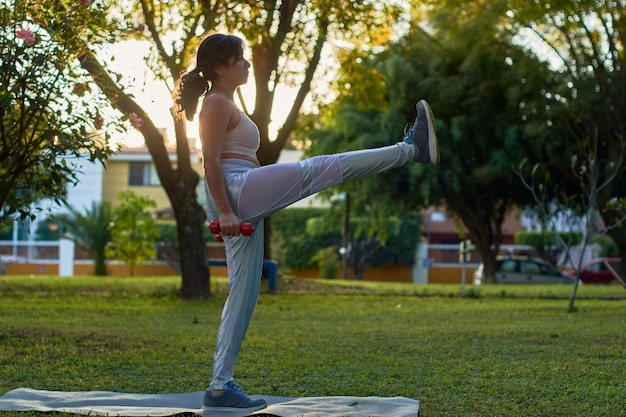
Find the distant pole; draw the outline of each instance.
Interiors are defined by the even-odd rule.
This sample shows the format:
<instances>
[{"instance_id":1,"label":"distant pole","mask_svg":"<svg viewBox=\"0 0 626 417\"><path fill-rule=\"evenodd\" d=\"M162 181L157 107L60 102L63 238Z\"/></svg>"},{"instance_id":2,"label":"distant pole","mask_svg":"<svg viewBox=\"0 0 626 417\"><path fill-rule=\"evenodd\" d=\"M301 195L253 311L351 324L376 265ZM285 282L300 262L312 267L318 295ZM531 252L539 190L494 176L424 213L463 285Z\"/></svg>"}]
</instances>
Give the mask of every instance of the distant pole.
<instances>
[{"instance_id":1,"label":"distant pole","mask_svg":"<svg viewBox=\"0 0 626 417\"><path fill-rule=\"evenodd\" d=\"M344 209L344 214L342 228L342 246L344 250L342 257L342 279L347 279L348 275L348 259L349 253L348 249L350 240L350 228L349 224L350 220L350 198L349 193L345 192Z\"/></svg>"},{"instance_id":2,"label":"distant pole","mask_svg":"<svg viewBox=\"0 0 626 417\"><path fill-rule=\"evenodd\" d=\"M59 276L74 276L75 245L75 243L72 239L62 238L59 241Z\"/></svg>"},{"instance_id":3,"label":"distant pole","mask_svg":"<svg viewBox=\"0 0 626 417\"><path fill-rule=\"evenodd\" d=\"M466 262L470 260L471 240L467 239L459 243L459 261L462 266L462 297L466 296L465 295L466 273Z\"/></svg>"},{"instance_id":4,"label":"distant pole","mask_svg":"<svg viewBox=\"0 0 626 417\"><path fill-rule=\"evenodd\" d=\"M12 255L17 257L18 253L17 249L18 233L18 226L19 224L17 220L13 220L12 239Z\"/></svg>"}]
</instances>

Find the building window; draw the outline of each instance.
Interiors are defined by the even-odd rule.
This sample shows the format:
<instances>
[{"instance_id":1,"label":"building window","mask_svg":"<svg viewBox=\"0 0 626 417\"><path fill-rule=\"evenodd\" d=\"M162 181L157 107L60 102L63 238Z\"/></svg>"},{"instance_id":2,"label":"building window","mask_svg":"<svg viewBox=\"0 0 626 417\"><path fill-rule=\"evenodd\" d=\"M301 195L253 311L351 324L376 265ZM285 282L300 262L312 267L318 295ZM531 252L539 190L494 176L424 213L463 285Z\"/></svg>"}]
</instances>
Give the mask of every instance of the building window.
<instances>
[{"instance_id":1,"label":"building window","mask_svg":"<svg viewBox=\"0 0 626 417\"><path fill-rule=\"evenodd\" d=\"M152 163L146 162L129 162L129 175L128 184L131 186L159 186L161 185L155 168Z\"/></svg>"}]
</instances>

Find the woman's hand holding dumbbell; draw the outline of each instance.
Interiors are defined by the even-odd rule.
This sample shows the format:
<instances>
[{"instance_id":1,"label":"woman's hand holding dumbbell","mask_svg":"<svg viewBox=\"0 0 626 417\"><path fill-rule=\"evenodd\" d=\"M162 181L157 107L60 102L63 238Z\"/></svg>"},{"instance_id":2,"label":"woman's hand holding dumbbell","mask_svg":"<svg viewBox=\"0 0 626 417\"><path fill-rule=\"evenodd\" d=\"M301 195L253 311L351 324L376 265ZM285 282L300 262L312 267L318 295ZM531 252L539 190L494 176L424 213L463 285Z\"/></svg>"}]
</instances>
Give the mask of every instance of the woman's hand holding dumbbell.
<instances>
[{"instance_id":1,"label":"woman's hand holding dumbbell","mask_svg":"<svg viewBox=\"0 0 626 417\"><path fill-rule=\"evenodd\" d=\"M223 238L220 236L220 232L221 228L218 220L212 220L209 224L209 229L216 237L219 242L223 242ZM253 224L249 222L244 222L240 224L240 233L245 236L251 236L255 229Z\"/></svg>"}]
</instances>

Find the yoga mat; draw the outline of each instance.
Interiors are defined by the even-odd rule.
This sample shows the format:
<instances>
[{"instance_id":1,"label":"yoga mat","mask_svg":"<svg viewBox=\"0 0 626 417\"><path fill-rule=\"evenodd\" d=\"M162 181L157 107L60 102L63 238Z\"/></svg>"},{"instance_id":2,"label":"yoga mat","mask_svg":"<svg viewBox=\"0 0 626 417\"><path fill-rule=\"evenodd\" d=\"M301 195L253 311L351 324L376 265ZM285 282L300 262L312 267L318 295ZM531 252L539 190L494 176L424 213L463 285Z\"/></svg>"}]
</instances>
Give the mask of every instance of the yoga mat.
<instances>
[{"instance_id":1,"label":"yoga mat","mask_svg":"<svg viewBox=\"0 0 626 417\"><path fill-rule=\"evenodd\" d=\"M126 416L130 417L151 416L157 417L184 414L193 414L205 417L242 417L250 415L256 416L295 417L417 417L419 409L419 401L404 397L362 397L338 396L297 398L257 395L251 395L251 398L264 398L268 403L268 408L251 413L235 410L219 411L201 408L204 392L161 394L140 394L98 391L70 392L38 390L27 388L19 388L0 396L0 411L27 411L31 410L46 412L54 411L85 415Z\"/></svg>"}]
</instances>

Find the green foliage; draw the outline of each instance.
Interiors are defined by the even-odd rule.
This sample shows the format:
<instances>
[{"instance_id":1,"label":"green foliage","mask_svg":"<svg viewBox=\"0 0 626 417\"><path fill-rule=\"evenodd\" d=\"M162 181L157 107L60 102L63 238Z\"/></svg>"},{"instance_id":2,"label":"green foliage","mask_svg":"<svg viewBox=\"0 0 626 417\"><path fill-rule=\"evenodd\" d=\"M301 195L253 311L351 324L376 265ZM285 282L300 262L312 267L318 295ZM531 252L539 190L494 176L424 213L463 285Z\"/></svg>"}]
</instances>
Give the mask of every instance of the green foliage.
<instances>
[{"instance_id":1,"label":"green foliage","mask_svg":"<svg viewBox=\"0 0 626 417\"><path fill-rule=\"evenodd\" d=\"M62 231L62 227L59 226L59 224L53 222L51 218L46 219L38 222L37 225L36 236L38 241L57 241L61 237ZM0 240L4 240L1 237Z\"/></svg>"},{"instance_id":2,"label":"green foliage","mask_svg":"<svg viewBox=\"0 0 626 417\"><path fill-rule=\"evenodd\" d=\"M307 230L307 226L309 219L323 216L327 209L309 208L289 208L279 211L271 216L272 232L272 241L277 242L281 242L281 246L286 250L277 250L277 254L282 253L282 259L278 258L276 259L281 266L296 269L303 269L312 264L311 258L320 250L336 243L337 235L332 233L308 235Z\"/></svg>"},{"instance_id":3,"label":"green foliage","mask_svg":"<svg viewBox=\"0 0 626 417\"><path fill-rule=\"evenodd\" d=\"M542 249L556 247L558 246L557 237L557 233L553 231L531 232L533 231L519 231L514 234L515 244L532 246L538 249ZM578 231L569 231L567 232L558 232L558 234L567 245L572 246L579 245L582 241L582 233Z\"/></svg>"},{"instance_id":4,"label":"green foliage","mask_svg":"<svg viewBox=\"0 0 626 417\"><path fill-rule=\"evenodd\" d=\"M149 209L156 209L156 202L148 197L139 196L132 191L124 191L117 196L120 205L115 208L111 225L111 243L107 248L108 256L122 261L129 266L132 277L134 267L140 263L153 259L156 255L155 243L159 236L152 214Z\"/></svg>"},{"instance_id":5,"label":"green foliage","mask_svg":"<svg viewBox=\"0 0 626 417\"><path fill-rule=\"evenodd\" d=\"M385 241L378 239L379 244L375 252L367 254L367 265L373 266L386 265L400 266L413 264L416 250L421 232L422 220L421 215L414 213L410 213L401 218L391 217L385 225L385 231L378 234L388 237ZM338 222L330 220L333 216L328 213L334 212L330 210L324 216L310 219L307 224L307 234L311 236L323 233L329 236L335 236L338 243L340 241L341 227ZM358 217L350 216L351 242L353 255L360 256L358 253L360 241L378 235L369 233L369 228L372 223L371 219L364 217Z\"/></svg>"},{"instance_id":6,"label":"green foliage","mask_svg":"<svg viewBox=\"0 0 626 417\"><path fill-rule=\"evenodd\" d=\"M526 45L530 50L548 52L542 59L550 61L560 82L556 88L547 88L546 93L559 98L560 105L544 109L560 132L546 148L549 152L546 167L551 177L546 179L546 199L577 210L582 214L588 209L601 213L606 231L614 240L622 257L626 256L626 226L623 207L612 205L623 199L626 186L626 165L624 161L626 146L623 116L626 112L624 97L626 80L624 76L626 33L623 29L626 6L622 2L584 0L578 1L509 1L508 25L522 38L527 34L535 34Z\"/></svg>"},{"instance_id":7,"label":"green foliage","mask_svg":"<svg viewBox=\"0 0 626 417\"><path fill-rule=\"evenodd\" d=\"M154 224L158 231L159 240L164 241L171 242L177 245L178 243L178 231L176 223L172 221L158 221ZM215 237L206 226L203 230L204 237L206 242L215 242Z\"/></svg>"},{"instance_id":8,"label":"green foliage","mask_svg":"<svg viewBox=\"0 0 626 417\"><path fill-rule=\"evenodd\" d=\"M176 223L171 221L155 221L155 227L158 231L159 240L171 242L177 242L178 240Z\"/></svg>"},{"instance_id":9,"label":"green foliage","mask_svg":"<svg viewBox=\"0 0 626 417\"><path fill-rule=\"evenodd\" d=\"M541 0L533 2L511 1L510 25L518 34L537 33L535 45L527 45L531 49L550 51L551 63L561 81L556 88L548 88L545 93L560 98L558 105L546 110L558 124L560 134L552 144L545 166L541 167L545 174L532 164L532 169L524 169L520 166L518 175L545 214L551 214L551 206L563 210L567 227L583 229L583 249L600 234L610 234L622 256L626 256L626 217L618 202L624 195L626 172L624 161L626 147L623 115L626 111L623 92L626 87L626 78L622 75L626 57L623 52L626 41L626 33L623 29L624 2L568 1L550 2ZM574 309L579 280L575 282L570 300L570 311ZM573 267L578 271L583 265L583 258L577 258ZM569 220L576 216L584 220L579 224ZM571 246L564 242L564 246L569 255Z\"/></svg>"},{"instance_id":10,"label":"green foliage","mask_svg":"<svg viewBox=\"0 0 626 417\"><path fill-rule=\"evenodd\" d=\"M289 208L273 214L271 218L272 224L272 241L280 243L280 248L275 248L274 252L282 254L282 258L277 258L280 264L288 268L300 269L315 265L319 257L319 253L323 253L331 247L336 252L342 242L341 235L341 211L325 208ZM413 265L415 251L419 240L421 224L421 216L414 213L401 218L388 219L384 235L389 236L385 242L379 241L378 249L372 254L367 257L366 264L370 266L383 265ZM372 236L367 230L371 223L371 219L360 217L351 217L350 226L352 236L351 243L353 250L358 254L359 242Z\"/></svg>"},{"instance_id":11,"label":"green foliage","mask_svg":"<svg viewBox=\"0 0 626 417\"><path fill-rule=\"evenodd\" d=\"M13 225L12 223L6 224L5 223L3 228L2 226L3 226L0 221L0 240L11 240L13 235Z\"/></svg>"},{"instance_id":12,"label":"green foliage","mask_svg":"<svg viewBox=\"0 0 626 417\"><path fill-rule=\"evenodd\" d=\"M422 230L422 216L416 213L411 213L399 218L393 218L389 228L389 237L376 253L375 252L368 261L373 265L392 265L396 266L413 265L415 258L415 252L419 243Z\"/></svg>"},{"instance_id":13,"label":"green foliage","mask_svg":"<svg viewBox=\"0 0 626 417\"><path fill-rule=\"evenodd\" d=\"M337 278L337 274L340 266L340 260L338 254L338 248L335 246L334 246L321 249L311 257L311 261L316 264L319 269L319 278L330 279Z\"/></svg>"},{"instance_id":14,"label":"green foliage","mask_svg":"<svg viewBox=\"0 0 626 417\"><path fill-rule=\"evenodd\" d=\"M438 44L419 33L410 34L404 41L412 53L395 56L392 67L397 76L390 80L395 92L404 86L414 95L419 94L429 99L436 115L441 146L442 168L435 171L415 171L414 182L420 184L420 190L446 201L446 207L456 213L482 248L499 244L500 230L504 218L515 207L532 201L510 169L524 157L541 158L541 140L549 135L548 127L536 111L549 103L541 93L550 82L548 67L515 45L495 27L503 11L495 7L482 10L476 7L477 2L468 2L461 6L464 13L471 13L471 19L456 18L446 10L435 10L433 18L436 24L431 35L438 40ZM415 72L413 87L399 77L411 70ZM427 66L423 59L424 55L431 58ZM402 71L396 67L410 68Z\"/></svg>"},{"instance_id":15,"label":"green foliage","mask_svg":"<svg viewBox=\"0 0 626 417\"><path fill-rule=\"evenodd\" d=\"M390 47L378 53L356 50L348 54L340 69L341 93L335 102L321 110L320 117L301 130L312 143L306 154L332 153L387 145L401 139L403 127L414 120L416 99L424 98L431 104L436 118L442 164L438 166L413 164L346 184L333 191L350 192L354 211L372 219L372 223L417 212L417 208L443 204L464 223L484 260L493 260L502 238L502 224L512 211L532 200L514 175L511 167L525 157L537 159L543 158L543 146L553 134L548 127L543 109L555 101L543 93L554 83L548 66L515 44L499 23L505 16L506 8L498 1L491 7L482 7L484 2L442 2L428 11L429 31L417 29L417 21L404 37ZM370 98L360 90L361 83L374 89ZM362 67L354 72L354 66Z\"/></svg>"},{"instance_id":16,"label":"green foliage","mask_svg":"<svg viewBox=\"0 0 626 417\"><path fill-rule=\"evenodd\" d=\"M76 242L76 244L94 258L95 264L94 275L107 275L107 270L105 262L107 245L111 242L112 238L110 228L111 223L114 219L114 215L112 207L109 202L93 202L91 208L85 208L83 214L73 207L67 206L68 213L54 216L51 220L62 225L64 231L63 235L70 238Z\"/></svg>"},{"instance_id":17,"label":"green foliage","mask_svg":"<svg viewBox=\"0 0 626 417\"><path fill-rule=\"evenodd\" d=\"M85 5L75 2L3 0L0 9L0 145L0 208L5 222L16 216L22 219L36 216L31 204L47 196L59 203L66 197L67 188L77 180L78 168L74 159L85 156L92 161L103 161L114 151L96 131L102 127L103 120L100 112L104 102L102 94L92 88L76 59L76 45L88 40L94 43L99 42L105 20L102 2Z\"/></svg>"},{"instance_id":18,"label":"green foliage","mask_svg":"<svg viewBox=\"0 0 626 417\"><path fill-rule=\"evenodd\" d=\"M600 250L599 257L620 257L619 249L612 238L606 235L598 237L594 242L600 245Z\"/></svg>"}]
</instances>

